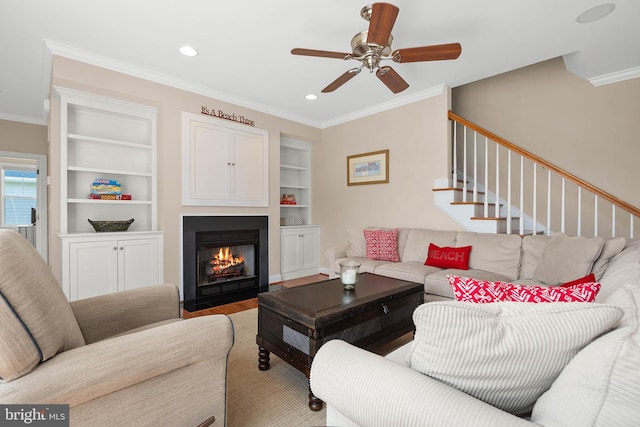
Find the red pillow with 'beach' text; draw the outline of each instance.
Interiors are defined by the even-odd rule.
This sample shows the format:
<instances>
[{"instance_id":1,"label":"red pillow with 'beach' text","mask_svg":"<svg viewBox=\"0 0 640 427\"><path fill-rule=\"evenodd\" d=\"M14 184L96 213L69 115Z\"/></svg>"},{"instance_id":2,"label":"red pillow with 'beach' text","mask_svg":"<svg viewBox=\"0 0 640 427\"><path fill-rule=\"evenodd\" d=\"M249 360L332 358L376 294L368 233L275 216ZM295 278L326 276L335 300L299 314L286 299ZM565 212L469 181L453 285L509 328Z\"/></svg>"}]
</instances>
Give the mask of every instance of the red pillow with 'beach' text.
<instances>
[{"instance_id":1,"label":"red pillow with 'beach' text","mask_svg":"<svg viewBox=\"0 0 640 427\"><path fill-rule=\"evenodd\" d=\"M472 246L458 247L440 247L432 243L429 244L428 255L424 265L433 266L443 268L450 268L468 270L469 259Z\"/></svg>"}]
</instances>

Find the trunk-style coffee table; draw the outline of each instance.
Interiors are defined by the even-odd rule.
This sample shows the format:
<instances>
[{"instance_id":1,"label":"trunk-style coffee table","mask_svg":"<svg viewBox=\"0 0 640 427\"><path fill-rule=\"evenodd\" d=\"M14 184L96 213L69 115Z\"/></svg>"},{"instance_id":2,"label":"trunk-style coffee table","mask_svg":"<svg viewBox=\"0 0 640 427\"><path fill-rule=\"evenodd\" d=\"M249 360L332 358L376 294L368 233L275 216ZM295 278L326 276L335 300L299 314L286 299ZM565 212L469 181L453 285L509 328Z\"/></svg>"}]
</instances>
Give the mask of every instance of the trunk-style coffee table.
<instances>
[{"instance_id":1,"label":"trunk-style coffee table","mask_svg":"<svg viewBox=\"0 0 640 427\"><path fill-rule=\"evenodd\" d=\"M371 349L391 341L415 329L412 319L413 310L423 302L424 285L365 273L360 275L355 291L344 291L340 279L336 279L265 293L258 294L258 333L256 339L259 349L259 370L267 370L270 366L270 351L309 377L311 364L316 353L323 344L332 339L340 339L365 349ZM323 402L309 391L309 407L313 410L321 410Z\"/></svg>"}]
</instances>

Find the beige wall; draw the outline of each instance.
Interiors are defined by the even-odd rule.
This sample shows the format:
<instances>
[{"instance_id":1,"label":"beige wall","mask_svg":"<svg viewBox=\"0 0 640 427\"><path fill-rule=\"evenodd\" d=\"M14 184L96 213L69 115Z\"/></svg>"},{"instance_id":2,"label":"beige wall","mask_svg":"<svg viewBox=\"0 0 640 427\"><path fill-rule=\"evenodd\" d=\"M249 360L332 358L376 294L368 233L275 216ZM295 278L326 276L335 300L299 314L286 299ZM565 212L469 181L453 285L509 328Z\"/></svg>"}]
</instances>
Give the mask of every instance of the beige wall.
<instances>
[{"instance_id":1,"label":"beige wall","mask_svg":"<svg viewBox=\"0 0 640 427\"><path fill-rule=\"evenodd\" d=\"M448 135L447 113L449 102L449 93L445 94L335 126L322 130L322 143L314 146L312 170L312 222L321 224L321 267L329 267L323 253L328 248L346 243L345 230L349 227L381 226L386 227L427 227L437 229L459 229L459 225L441 212L433 203L432 190L435 178L448 178ZM375 151L389 149L389 184L347 186L346 175L346 156Z\"/></svg>"},{"instance_id":2,"label":"beige wall","mask_svg":"<svg viewBox=\"0 0 640 427\"><path fill-rule=\"evenodd\" d=\"M638 138L640 134L640 78L603 86L595 87L566 70L561 59L555 59L453 89L452 99L453 111L504 138L635 206L640 207L640 193L637 188L640 177L637 161L640 157L640 144Z\"/></svg>"},{"instance_id":3,"label":"beige wall","mask_svg":"<svg viewBox=\"0 0 640 427\"><path fill-rule=\"evenodd\" d=\"M12 121L0 120L0 151L6 151L46 155L48 154L47 131L47 126L16 122Z\"/></svg>"},{"instance_id":4,"label":"beige wall","mask_svg":"<svg viewBox=\"0 0 640 427\"><path fill-rule=\"evenodd\" d=\"M269 260L270 275L280 274L279 216L279 142L281 133L314 143L320 140L320 130L291 121L217 100L60 57L54 57L51 84L158 107L158 217L159 227L164 233L164 282L181 283L180 270L180 214L199 214L222 215L227 214L270 215ZM269 131L270 155L270 208L209 207L185 207L181 205L181 111L199 113L202 105L245 116L255 122L255 126ZM59 146L58 128L55 123L59 113L59 102L52 94L51 101L51 161L50 246L50 263L55 274L60 278L60 250L57 235L59 228L59 156L56 151Z\"/></svg>"}]
</instances>

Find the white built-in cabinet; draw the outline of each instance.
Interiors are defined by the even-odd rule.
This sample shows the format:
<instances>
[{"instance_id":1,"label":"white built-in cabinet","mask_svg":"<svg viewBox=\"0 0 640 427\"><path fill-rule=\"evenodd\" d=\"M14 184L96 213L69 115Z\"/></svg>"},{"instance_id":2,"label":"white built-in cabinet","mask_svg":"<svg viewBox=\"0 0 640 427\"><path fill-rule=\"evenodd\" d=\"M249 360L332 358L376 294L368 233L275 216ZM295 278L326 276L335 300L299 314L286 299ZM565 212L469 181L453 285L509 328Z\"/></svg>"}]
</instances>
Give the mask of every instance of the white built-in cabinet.
<instances>
[{"instance_id":1,"label":"white built-in cabinet","mask_svg":"<svg viewBox=\"0 0 640 427\"><path fill-rule=\"evenodd\" d=\"M309 225L305 226L299 226L281 227L281 272L282 280L287 280L317 274L319 273L320 227L316 225Z\"/></svg>"},{"instance_id":2,"label":"white built-in cabinet","mask_svg":"<svg viewBox=\"0 0 640 427\"><path fill-rule=\"evenodd\" d=\"M285 137L281 137L280 146L280 187L281 195L294 195L297 204L280 204L281 228L280 239L281 251L281 274L283 281L311 275L319 274L320 226L311 224L311 144L307 142ZM284 225L293 223L302 225Z\"/></svg>"},{"instance_id":3,"label":"white built-in cabinet","mask_svg":"<svg viewBox=\"0 0 640 427\"><path fill-rule=\"evenodd\" d=\"M183 112L182 133L182 163L183 205L267 207L269 206L269 155L268 131L214 117Z\"/></svg>"},{"instance_id":4,"label":"white built-in cabinet","mask_svg":"<svg viewBox=\"0 0 640 427\"><path fill-rule=\"evenodd\" d=\"M308 142L295 140L282 136L280 144L280 183L281 201L283 195L288 194L295 196L296 204L280 204L280 216L284 219L280 222L284 225L286 218L300 218L301 224L296 225L309 225L311 220L311 177L310 173L311 155L311 146Z\"/></svg>"},{"instance_id":5,"label":"white built-in cabinet","mask_svg":"<svg viewBox=\"0 0 640 427\"><path fill-rule=\"evenodd\" d=\"M144 286L160 284L163 280L163 236L157 227L156 133L157 108L55 86L60 102L60 225L62 286L68 299L73 300ZM98 178L120 180L123 193L132 195L132 200L94 200L89 198L92 182ZM132 217L134 221L127 232L96 232L87 220L128 220Z\"/></svg>"}]
</instances>

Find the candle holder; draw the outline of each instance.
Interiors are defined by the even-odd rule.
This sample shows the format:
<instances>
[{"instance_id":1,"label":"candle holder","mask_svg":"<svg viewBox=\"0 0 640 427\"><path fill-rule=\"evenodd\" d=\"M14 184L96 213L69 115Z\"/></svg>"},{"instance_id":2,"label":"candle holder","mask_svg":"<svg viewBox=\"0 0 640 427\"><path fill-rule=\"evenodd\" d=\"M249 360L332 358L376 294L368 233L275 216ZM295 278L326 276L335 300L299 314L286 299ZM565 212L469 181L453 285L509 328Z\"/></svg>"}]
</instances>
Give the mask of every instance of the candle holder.
<instances>
[{"instance_id":1,"label":"candle holder","mask_svg":"<svg viewBox=\"0 0 640 427\"><path fill-rule=\"evenodd\" d=\"M343 285L344 290L351 291L355 290L355 286L358 281L359 277L359 269L361 265L360 263L352 261L345 261L339 263L341 268L340 275L341 282Z\"/></svg>"}]
</instances>

